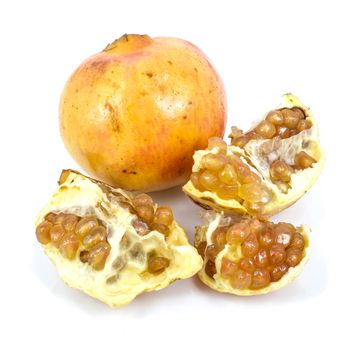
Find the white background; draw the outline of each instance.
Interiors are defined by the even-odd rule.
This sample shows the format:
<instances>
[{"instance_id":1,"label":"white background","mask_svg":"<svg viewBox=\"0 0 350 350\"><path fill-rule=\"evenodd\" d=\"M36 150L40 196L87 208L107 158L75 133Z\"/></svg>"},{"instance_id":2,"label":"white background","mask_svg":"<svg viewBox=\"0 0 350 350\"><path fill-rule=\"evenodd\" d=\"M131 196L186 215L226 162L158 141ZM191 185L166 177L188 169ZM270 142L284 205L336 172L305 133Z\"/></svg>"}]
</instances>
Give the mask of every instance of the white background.
<instances>
[{"instance_id":1,"label":"white background","mask_svg":"<svg viewBox=\"0 0 350 350\"><path fill-rule=\"evenodd\" d=\"M0 1L0 106L1 192L0 258L1 266L0 311L1 325L0 348L70 349L78 347L84 349L171 349L176 348L243 349L349 348L349 266L350 233L349 226L349 129L350 57L349 53L350 15L346 1L143 1ZM283 93L292 92L300 97L318 117L322 142L328 159L322 176L309 192L291 208L273 218L298 224L305 223L312 227L312 258L297 280L280 291L264 296L244 298L216 293L205 287L195 278L177 282L162 291L142 295L127 307L112 309L80 292L65 286L35 240L33 223L36 215L55 190L57 178L62 168L78 168L63 146L58 129L58 103L61 91L68 76L84 58L103 49L106 44L125 33L146 33L152 36L172 36L184 38L198 45L211 59L226 85L229 111L228 127L235 123L244 128L278 104ZM187 200L178 188L154 195L160 202L173 204L178 221L187 229L192 240L195 224L199 224L198 209Z\"/></svg>"}]
</instances>

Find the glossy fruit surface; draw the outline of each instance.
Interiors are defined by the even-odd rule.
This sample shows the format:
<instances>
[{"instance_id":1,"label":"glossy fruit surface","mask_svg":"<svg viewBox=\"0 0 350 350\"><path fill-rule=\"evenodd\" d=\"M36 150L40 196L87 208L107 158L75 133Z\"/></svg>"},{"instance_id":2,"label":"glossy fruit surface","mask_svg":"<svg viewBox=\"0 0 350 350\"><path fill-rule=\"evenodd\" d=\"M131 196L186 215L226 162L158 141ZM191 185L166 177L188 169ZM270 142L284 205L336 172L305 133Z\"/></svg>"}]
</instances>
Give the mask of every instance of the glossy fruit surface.
<instances>
[{"instance_id":1,"label":"glossy fruit surface","mask_svg":"<svg viewBox=\"0 0 350 350\"><path fill-rule=\"evenodd\" d=\"M226 122L226 100L223 86L220 78L202 51L192 44L184 40L164 37L152 38L146 35L124 35L106 47L103 51L92 56L86 60L76 69L67 82L61 97L60 110L60 129L65 146L79 165L91 175L111 185L130 190L150 191L168 188L185 182L190 175L194 151L206 147L210 137L223 135Z\"/></svg>"}]
</instances>

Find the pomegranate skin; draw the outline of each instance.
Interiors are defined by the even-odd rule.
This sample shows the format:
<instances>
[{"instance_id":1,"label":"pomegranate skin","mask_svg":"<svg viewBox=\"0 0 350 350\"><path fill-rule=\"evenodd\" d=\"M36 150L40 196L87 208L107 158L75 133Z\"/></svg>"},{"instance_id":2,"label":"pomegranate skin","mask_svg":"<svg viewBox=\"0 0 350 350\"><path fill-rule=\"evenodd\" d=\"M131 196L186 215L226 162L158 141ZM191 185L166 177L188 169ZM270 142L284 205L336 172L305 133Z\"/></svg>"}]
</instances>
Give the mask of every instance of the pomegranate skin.
<instances>
[{"instance_id":1,"label":"pomegranate skin","mask_svg":"<svg viewBox=\"0 0 350 350\"><path fill-rule=\"evenodd\" d=\"M60 130L63 141L70 154L88 174L108 183L128 190L153 191L165 189L184 183L189 177L193 161L192 157L195 150L206 148L209 136L223 136L226 123L226 97L221 79L202 51L192 44L184 40L164 37L152 38L146 35L124 35L106 47L103 51L92 56L83 62L70 77L62 93L60 105Z\"/></svg>"}]
</instances>

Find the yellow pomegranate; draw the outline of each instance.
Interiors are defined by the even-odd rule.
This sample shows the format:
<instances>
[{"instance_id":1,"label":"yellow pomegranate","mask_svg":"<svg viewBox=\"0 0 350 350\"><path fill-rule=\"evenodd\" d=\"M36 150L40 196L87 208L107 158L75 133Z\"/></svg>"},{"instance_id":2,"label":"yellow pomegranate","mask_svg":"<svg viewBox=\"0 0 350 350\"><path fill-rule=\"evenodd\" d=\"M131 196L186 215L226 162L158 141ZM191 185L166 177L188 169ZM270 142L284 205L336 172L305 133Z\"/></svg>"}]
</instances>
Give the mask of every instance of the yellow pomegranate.
<instances>
[{"instance_id":1,"label":"yellow pomegranate","mask_svg":"<svg viewBox=\"0 0 350 350\"><path fill-rule=\"evenodd\" d=\"M83 62L70 77L63 91L60 104L60 127L62 138L69 152L82 168L92 176L111 184L129 190L151 191L165 189L185 182L189 177L193 163L192 156L195 150L205 148L209 137L222 136L226 122L226 100L223 86L220 78L204 54L195 46L185 40L164 37L152 38L146 35L125 35L106 46L103 51L92 56Z\"/></svg>"}]
</instances>

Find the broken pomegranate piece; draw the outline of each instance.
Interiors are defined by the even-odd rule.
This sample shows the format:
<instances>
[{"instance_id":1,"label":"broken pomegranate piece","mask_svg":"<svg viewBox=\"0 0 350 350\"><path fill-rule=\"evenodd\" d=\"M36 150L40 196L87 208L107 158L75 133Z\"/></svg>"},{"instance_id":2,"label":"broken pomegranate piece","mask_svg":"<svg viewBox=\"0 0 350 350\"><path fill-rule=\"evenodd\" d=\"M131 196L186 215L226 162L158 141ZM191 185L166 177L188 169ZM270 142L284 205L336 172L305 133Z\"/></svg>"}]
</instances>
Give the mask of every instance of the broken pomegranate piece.
<instances>
[{"instance_id":1,"label":"broken pomegranate piece","mask_svg":"<svg viewBox=\"0 0 350 350\"><path fill-rule=\"evenodd\" d=\"M45 252L55 265L61 278L70 286L80 289L86 293L112 306L120 306L128 303L142 292L161 289L177 279L187 278L195 274L202 267L202 258L188 242L185 231L175 222L171 207L159 206L147 194L140 194L135 197L128 193L82 175L75 171L67 170L61 174L58 188L47 205L38 216L36 223L36 238L43 246Z\"/></svg>"},{"instance_id":2,"label":"broken pomegranate piece","mask_svg":"<svg viewBox=\"0 0 350 350\"><path fill-rule=\"evenodd\" d=\"M283 106L268 113L263 120L245 134L236 127L232 128L231 138L232 142L229 146L223 140L216 138L210 139L206 150L200 150L195 153L193 171L189 181L183 188L184 192L195 202L204 207L228 213L246 214L259 217L267 217L277 213L296 202L313 184L321 173L324 161L324 155L319 143L317 124L310 112L295 96L288 94L284 96Z\"/></svg>"},{"instance_id":3,"label":"broken pomegranate piece","mask_svg":"<svg viewBox=\"0 0 350 350\"><path fill-rule=\"evenodd\" d=\"M210 287L218 291L241 295L250 295L263 294L280 288L287 284L300 273L308 258L309 253L308 228L304 226L296 227L287 223L274 223L253 218L234 216L224 216L220 214L208 211L204 215L207 221L206 225L197 228L195 240L195 245L202 253L204 261L204 267L199 273L200 279Z\"/></svg>"}]
</instances>

